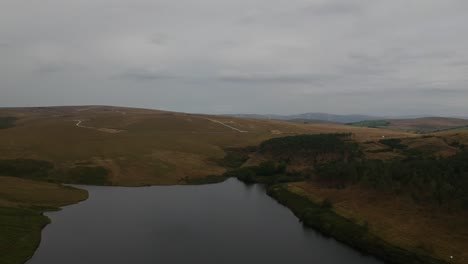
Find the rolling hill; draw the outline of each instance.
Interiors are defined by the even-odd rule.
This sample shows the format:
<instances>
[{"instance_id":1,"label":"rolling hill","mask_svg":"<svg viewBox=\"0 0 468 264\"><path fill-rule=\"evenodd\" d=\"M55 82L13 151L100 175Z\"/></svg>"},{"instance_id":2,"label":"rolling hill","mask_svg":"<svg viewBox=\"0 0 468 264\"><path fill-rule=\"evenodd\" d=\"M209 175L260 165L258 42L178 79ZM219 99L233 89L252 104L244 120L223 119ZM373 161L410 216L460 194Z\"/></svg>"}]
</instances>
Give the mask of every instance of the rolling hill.
<instances>
[{"instance_id":1,"label":"rolling hill","mask_svg":"<svg viewBox=\"0 0 468 264\"><path fill-rule=\"evenodd\" d=\"M309 123L314 123L314 121L318 121L334 123L349 123L362 121L367 120L375 120L382 119L382 117L363 115L351 114L353 115L342 115L323 113L302 113L304 114L284 115L273 115L245 114L237 114L227 115L227 116L243 118L261 119L290 121L295 120L304 120L304 121L308 120Z\"/></svg>"},{"instance_id":2,"label":"rolling hill","mask_svg":"<svg viewBox=\"0 0 468 264\"><path fill-rule=\"evenodd\" d=\"M445 162L463 152L468 144L468 131L449 130L422 136L396 129L420 127L441 128L462 125L464 121L447 119L418 119L413 123L395 121L384 128L372 128L322 122L304 124L304 120L293 122L171 112L155 110L106 106L68 106L60 107L0 108L0 120L4 120L0 135L0 235L0 253L9 251L10 240L18 241L10 255L14 257L9 263L21 263L33 253L39 241L41 228L49 222L42 212L85 199L86 192L63 186L61 183L125 186L135 186L209 183L236 176L245 181L282 185L270 194L290 208L302 219L314 227L314 219L306 218L301 210L315 208L345 232L350 232L352 239L344 242L352 245L358 241L369 243L363 249L374 254L370 248L377 244L395 256L434 257L442 260L451 255L456 257L455 263L462 263L467 256L463 250L468 244L468 232L464 223L466 212L456 207L434 205L432 200L413 200L414 193L402 188L402 180L381 170L403 161L407 169L416 166L441 163L439 168L445 168ZM328 186L316 180L316 166L337 163L331 170L350 164L375 177L357 177L362 183L339 186ZM422 187L415 193L425 195L450 190L441 179L436 184L416 178L411 184ZM380 180L392 188L375 189L373 179L382 175L391 178ZM424 233L429 229L433 231L429 240ZM455 159L457 167L465 164ZM364 235L361 240L356 239L356 234Z\"/></svg>"},{"instance_id":3,"label":"rolling hill","mask_svg":"<svg viewBox=\"0 0 468 264\"><path fill-rule=\"evenodd\" d=\"M184 183L185 179L198 178L222 173L225 169L216 162L224 156L224 148L255 145L269 138L287 135L317 133L353 132L356 140L365 141L386 137L410 137L414 135L397 131L352 127L334 124L318 124L308 125L270 120L262 120L168 112L155 110L102 106L7 108L0 109L0 117L15 119L15 124L6 129L0 129L0 159L24 159L43 160L51 163L55 173L48 180L73 183L78 181L84 184L81 174L86 171L99 174L99 168L104 168L107 172L105 182L112 185L139 186L157 184L177 184Z\"/></svg>"},{"instance_id":4,"label":"rolling hill","mask_svg":"<svg viewBox=\"0 0 468 264\"><path fill-rule=\"evenodd\" d=\"M435 117L424 117L426 118L404 119L392 119L370 120L362 121L349 124L358 127L382 128L405 131L415 133L426 133L439 132L448 130L459 129L468 129L468 120L466 119L455 118Z\"/></svg>"}]
</instances>

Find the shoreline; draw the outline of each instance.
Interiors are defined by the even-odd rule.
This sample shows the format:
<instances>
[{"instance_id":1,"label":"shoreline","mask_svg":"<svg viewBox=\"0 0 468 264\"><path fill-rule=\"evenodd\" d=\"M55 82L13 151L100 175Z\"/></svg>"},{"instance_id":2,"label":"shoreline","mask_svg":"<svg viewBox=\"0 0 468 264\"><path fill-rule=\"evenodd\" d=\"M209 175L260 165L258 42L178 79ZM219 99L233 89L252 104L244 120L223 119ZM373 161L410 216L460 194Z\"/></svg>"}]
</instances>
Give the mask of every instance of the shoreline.
<instances>
[{"instance_id":1,"label":"shoreline","mask_svg":"<svg viewBox=\"0 0 468 264\"><path fill-rule=\"evenodd\" d=\"M393 245L385 241L373 234L369 232L367 226L362 226L355 223L346 218L335 213L332 209L319 204L314 203L307 198L288 190L287 186L283 184L278 184L267 187L267 194L281 204L291 210L294 214L304 225L317 231L324 235L332 238L361 252L375 257L387 263L396 264L449 264L449 262L431 257L417 252L412 252Z\"/></svg>"},{"instance_id":2,"label":"shoreline","mask_svg":"<svg viewBox=\"0 0 468 264\"><path fill-rule=\"evenodd\" d=\"M326 208L322 205L312 202L307 198L293 192L289 191L285 184L277 184L269 186L265 184L267 195L293 212L294 215L307 227L315 230L325 236L330 237L360 252L374 257L387 263L398 264L450 264L448 262L415 252L409 251L392 245L369 232L366 226L359 225L337 214L330 208ZM86 198L71 204L67 204L60 207L54 208L32 209L39 213L43 217L47 218L47 222L41 228L39 234L39 240L32 254L22 263L26 263L32 258L39 247L42 240L42 231L47 225L52 224L50 218L45 213L56 210L62 210L63 207L80 203L89 199L89 193ZM176 184L179 185L196 185L219 184L232 177L216 176L205 177L192 182L187 181L185 184ZM125 187L123 186L108 186L111 187ZM244 184L248 184L241 180Z\"/></svg>"},{"instance_id":3,"label":"shoreline","mask_svg":"<svg viewBox=\"0 0 468 264\"><path fill-rule=\"evenodd\" d=\"M26 209L36 214L40 217L43 222L39 226L38 230L33 230L32 235L36 241L34 241L32 247L32 252L23 258L25 259L19 263L25 264L33 258L42 241L42 235L43 231L48 225L52 224L51 219L45 213L52 212L62 211L65 207L78 204L87 201L89 198L89 192L85 189L67 186L68 185L61 184L61 186L75 189L87 192L86 193L86 197L82 199L75 201L71 203L62 204L56 207L40 207L42 206L36 207L34 206ZM15 207L11 209L16 209Z\"/></svg>"}]
</instances>

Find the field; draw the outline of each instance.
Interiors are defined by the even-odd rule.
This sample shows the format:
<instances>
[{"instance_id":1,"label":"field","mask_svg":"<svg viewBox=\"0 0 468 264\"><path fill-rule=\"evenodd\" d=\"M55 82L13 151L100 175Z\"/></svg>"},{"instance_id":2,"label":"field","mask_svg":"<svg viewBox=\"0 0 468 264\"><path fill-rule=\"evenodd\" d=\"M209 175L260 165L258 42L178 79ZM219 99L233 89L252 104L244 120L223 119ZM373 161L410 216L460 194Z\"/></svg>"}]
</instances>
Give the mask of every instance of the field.
<instances>
[{"instance_id":1,"label":"field","mask_svg":"<svg viewBox=\"0 0 468 264\"><path fill-rule=\"evenodd\" d=\"M390 123L388 129L342 125L329 123L306 124L267 120L261 120L106 106L77 106L67 107L0 108L0 120L7 121L0 132L0 257L1 263L23 263L34 251L40 241L40 230L49 222L42 212L86 199L87 192L59 185L65 183L125 186L165 185L180 184L203 184L224 180L226 171L237 167L254 166L275 158L288 159L287 155L302 154L291 168L297 171L283 177L274 178L275 181L295 181L288 184L289 191L299 194L313 201L330 200L337 214L360 224L367 223L371 231L386 241L403 248L439 257L445 260L448 255L457 257L453 263L467 263L460 260L468 258L463 250L467 245L466 212L447 212L407 201L408 197L370 190L356 186L343 189L324 188L307 179L311 163L318 163L333 159L347 159L351 157L345 152L352 150L354 154L362 153L361 159L393 160L408 157L441 158L455 155L468 144L468 132L452 130L422 135L397 130ZM268 156L266 150L255 152L258 146L267 146L264 142L270 139L306 134L322 134L339 133L347 136L351 147L332 141L335 145L320 144L321 140L307 142L318 152L317 145L325 151L332 145L335 152L340 147L344 152L338 155L331 154L322 159L311 160L308 152L301 152L304 145L299 141L290 141L298 149L284 154L280 148L276 154ZM272 178L252 177L253 182L260 180L269 183ZM420 119L416 125L420 128L425 126ZM406 126L410 131L411 126L400 123L400 128ZM430 236L424 236L428 229L432 231ZM271 167L265 166L261 169L268 171ZM235 152L244 149L249 151L239 153ZM433 128L433 120L427 120ZM329 136L320 135L325 139Z\"/></svg>"}]
</instances>

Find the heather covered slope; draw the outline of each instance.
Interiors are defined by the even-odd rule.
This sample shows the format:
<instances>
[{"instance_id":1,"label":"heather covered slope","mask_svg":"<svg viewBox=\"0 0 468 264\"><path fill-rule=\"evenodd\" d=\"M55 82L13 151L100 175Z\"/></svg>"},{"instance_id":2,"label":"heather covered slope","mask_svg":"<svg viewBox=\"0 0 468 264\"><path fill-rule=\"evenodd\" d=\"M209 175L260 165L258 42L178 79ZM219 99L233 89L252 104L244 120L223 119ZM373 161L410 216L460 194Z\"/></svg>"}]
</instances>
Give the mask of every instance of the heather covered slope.
<instances>
[{"instance_id":1,"label":"heather covered slope","mask_svg":"<svg viewBox=\"0 0 468 264\"><path fill-rule=\"evenodd\" d=\"M409 137L413 135L394 131L364 128L356 128L340 125L328 124L306 125L278 121L243 119L227 117L167 112L154 110L101 106L71 107L5 108L0 109L0 116L14 117L16 121L13 127L0 130L0 160L28 159L49 162L52 166L45 171L42 180L61 182L136 186L158 184L183 184L185 179L199 178L222 173L225 169L215 161L224 156L224 148L255 145L266 139L287 135L308 133L353 132L356 140L363 141L385 137ZM92 174L99 179L92 179Z\"/></svg>"},{"instance_id":2,"label":"heather covered slope","mask_svg":"<svg viewBox=\"0 0 468 264\"><path fill-rule=\"evenodd\" d=\"M455 263L464 263L462 249L467 242L466 228L461 224L466 216L460 196L459 183L437 178L435 183L424 178L411 181L411 189L400 188L406 183L394 175L399 162L415 160L422 164L436 165L439 160L450 159L463 151L468 143L468 134L462 130L438 133L423 136L394 130L346 126L337 124L300 124L269 120L259 120L104 106L56 107L0 109L0 115L15 121L0 131L0 176L11 176L1 178L0 201L2 224L6 228L13 221L25 228L25 234L33 236L27 250L22 251L23 243L16 248L24 260L30 255L38 241L37 234L48 221L40 214L44 210L83 200L86 195L54 183L72 183L133 186L175 184L200 184L222 180L226 176L235 176L247 182L261 182L269 184L282 184L287 192L304 197L311 202L331 206L333 214L328 216L338 217L347 223L355 223L359 231L364 224L374 237L419 256L430 256L445 260L447 254L456 256ZM367 177L346 178L351 165ZM429 240L422 236L427 229L434 229ZM320 180L319 173L332 178L331 182ZM450 195L450 186L455 188L456 197ZM441 163L439 168L452 167L449 163ZM416 220L419 224L402 221L409 218ZM32 219L24 223L17 219ZM407 169L416 164L405 164ZM377 168L387 168L383 173ZM30 190L34 190L34 196L29 195ZM11 237L22 237L17 233ZM391 182L387 186L381 182ZM378 177L371 176L377 172Z\"/></svg>"},{"instance_id":3,"label":"heather covered slope","mask_svg":"<svg viewBox=\"0 0 468 264\"><path fill-rule=\"evenodd\" d=\"M383 128L396 130L405 131L413 133L429 133L445 131L452 130L464 130L468 129L468 120L464 119L455 118L435 117L424 117L426 118L402 119L393 119L371 120L352 123L350 125L358 127Z\"/></svg>"},{"instance_id":4,"label":"heather covered slope","mask_svg":"<svg viewBox=\"0 0 468 264\"><path fill-rule=\"evenodd\" d=\"M234 160L241 160L238 155L244 155L244 163L226 173L227 176L236 177L247 183L264 183L270 186L269 191L272 196L290 208L304 223L359 249L380 257L391 263L467 263L466 248L468 244L468 230L465 223L468 218L468 197L466 191L468 187L468 169L466 161L468 156L468 132L459 132L455 134L446 133L414 137L372 140L363 142L356 142L350 134L299 135L268 140L256 147L237 151L233 149L229 156Z\"/></svg>"}]
</instances>

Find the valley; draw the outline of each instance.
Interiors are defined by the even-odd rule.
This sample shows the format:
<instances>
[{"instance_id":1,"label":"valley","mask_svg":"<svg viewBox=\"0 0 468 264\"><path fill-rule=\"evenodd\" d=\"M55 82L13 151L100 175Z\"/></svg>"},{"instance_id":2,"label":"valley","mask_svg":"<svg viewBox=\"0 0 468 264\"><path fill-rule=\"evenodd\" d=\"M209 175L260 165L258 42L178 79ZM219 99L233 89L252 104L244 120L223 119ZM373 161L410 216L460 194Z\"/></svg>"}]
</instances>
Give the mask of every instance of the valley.
<instances>
[{"instance_id":1,"label":"valley","mask_svg":"<svg viewBox=\"0 0 468 264\"><path fill-rule=\"evenodd\" d=\"M268 186L270 195L291 209L306 224L362 251L385 258L391 256L399 263L466 263L467 256L463 249L468 245L468 231L464 223L468 216L462 198L452 197L448 188L439 202L434 190L445 184L461 184L466 174L462 174L455 180L438 179L433 187L430 179L415 180L414 186L401 182L391 174L386 178L375 177L367 169L375 160L389 166L405 166L395 163L415 160L450 162L463 153L468 142L468 133L462 130L445 131L421 135L394 129L361 127L330 123L303 124L272 120L263 120L107 106L72 106L68 107L0 108L0 117L8 121L8 126L0 130L0 209L0 233L10 232L7 237L23 241L22 236L33 236L28 245L14 244L0 240L0 256L13 251L11 259L1 259L0 263L22 263L30 257L39 243L40 231L48 222L43 213L87 198L87 193L61 184L76 184L118 186L187 185L220 182L234 176L247 183L262 183ZM342 234L365 227L364 239L340 237L329 230L343 228L340 221L348 223ZM330 225L326 227L307 218L303 212L311 212L310 218L318 212L330 218ZM343 178L350 164L356 165L357 176L351 180ZM23 226L23 231L11 232L12 221ZM322 175L336 175L334 179L322 180ZM429 237L425 235L428 229L433 231ZM17 217L28 222L22 224Z\"/></svg>"}]
</instances>

